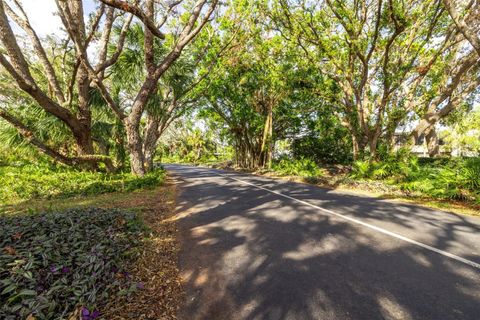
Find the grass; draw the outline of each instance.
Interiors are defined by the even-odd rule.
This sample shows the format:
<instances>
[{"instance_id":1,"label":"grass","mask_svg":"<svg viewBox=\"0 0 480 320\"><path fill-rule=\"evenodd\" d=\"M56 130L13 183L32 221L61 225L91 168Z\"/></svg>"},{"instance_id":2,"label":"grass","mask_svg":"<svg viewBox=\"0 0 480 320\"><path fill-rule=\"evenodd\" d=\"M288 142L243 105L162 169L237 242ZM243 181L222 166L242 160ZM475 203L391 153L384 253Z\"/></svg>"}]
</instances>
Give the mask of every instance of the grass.
<instances>
[{"instance_id":1,"label":"grass","mask_svg":"<svg viewBox=\"0 0 480 320\"><path fill-rule=\"evenodd\" d=\"M5 211L5 208L12 205L27 202L36 199L63 199L70 198L74 196L87 196L120 191L127 192L145 188L151 188L160 184L164 178L164 172L160 170L150 173L142 177L137 177L129 173L108 174L104 173L79 171L70 168L59 166L51 166L44 164L28 164L20 162L6 166L0 166L0 212Z\"/></svg>"}]
</instances>

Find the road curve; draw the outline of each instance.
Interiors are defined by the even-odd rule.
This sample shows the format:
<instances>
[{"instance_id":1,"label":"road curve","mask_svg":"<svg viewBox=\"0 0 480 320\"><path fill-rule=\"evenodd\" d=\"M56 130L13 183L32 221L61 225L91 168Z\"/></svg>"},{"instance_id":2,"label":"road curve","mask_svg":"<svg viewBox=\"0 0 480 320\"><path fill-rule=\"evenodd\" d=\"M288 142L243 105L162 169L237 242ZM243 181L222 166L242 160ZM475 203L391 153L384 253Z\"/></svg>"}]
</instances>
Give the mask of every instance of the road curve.
<instances>
[{"instance_id":1,"label":"road curve","mask_svg":"<svg viewBox=\"0 0 480 320\"><path fill-rule=\"evenodd\" d=\"M181 245L179 263L186 293L185 303L179 315L180 319L190 320L241 319L428 319L436 320L459 319L480 319L480 219L427 209L391 201L338 192L308 185L219 170L177 165L166 165L167 170L177 179L179 189L177 213Z\"/></svg>"}]
</instances>

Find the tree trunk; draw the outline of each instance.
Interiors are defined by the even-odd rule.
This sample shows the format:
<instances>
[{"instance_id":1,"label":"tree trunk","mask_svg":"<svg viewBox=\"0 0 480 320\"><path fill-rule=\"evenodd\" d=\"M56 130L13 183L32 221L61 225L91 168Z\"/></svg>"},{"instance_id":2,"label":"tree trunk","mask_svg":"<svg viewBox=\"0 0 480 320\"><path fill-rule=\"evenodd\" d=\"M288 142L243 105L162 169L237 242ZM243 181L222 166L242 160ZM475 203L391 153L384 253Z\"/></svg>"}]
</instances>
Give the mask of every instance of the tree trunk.
<instances>
[{"instance_id":1,"label":"tree trunk","mask_svg":"<svg viewBox=\"0 0 480 320\"><path fill-rule=\"evenodd\" d=\"M373 160L377 159L378 153L377 155L378 140L379 136L375 134L369 139L370 157Z\"/></svg>"},{"instance_id":2,"label":"tree trunk","mask_svg":"<svg viewBox=\"0 0 480 320\"><path fill-rule=\"evenodd\" d=\"M262 141L261 151L259 159L259 167L263 167L267 166L267 169L271 167L272 150L273 122L273 111L271 105L269 105L268 110L267 117L266 117Z\"/></svg>"},{"instance_id":3,"label":"tree trunk","mask_svg":"<svg viewBox=\"0 0 480 320\"><path fill-rule=\"evenodd\" d=\"M430 157L435 157L439 155L440 151L439 143L437 134L435 128L436 127L431 126L428 130L425 136L427 147L428 152Z\"/></svg>"},{"instance_id":4,"label":"tree trunk","mask_svg":"<svg viewBox=\"0 0 480 320\"><path fill-rule=\"evenodd\" d=\"M148 150L150 151L145 151L144 156L145 159L144 162L145 167L145 171L148 172L152 171L154 168L154 161L155 153L155 148L153 149Z\"/></svg>"},{"instance_id":5,"label":"tree trunk","mask_svg":"<svg viewBox=\"0 0 480 320\"><path fill-rule=\"evenodd\" d=\"M76 147L78 156L92 155L96 152L94 152L93 141L92 139L90 130L85 128L80 128L82 129L77 130L73 133L77 145Z\"/></svg>"},{"instance_id":6,"label":"tree trunk","mask_svg":"<svg viewBox=\"0 0 480 320\"><path fill-rule=\"evenodd\" d=\"M153 169L155 153L156 152L157 142L160 136L159 131L159 120L152 117L148 117L144 137L144 141L143 148L144 156L145 168L147 172L151 171Z\"/></svg>"},{"instance_id":7,"label":"tree trunk","mask_svg":"<svg viewBox=\"0 0 480 320\"><path fill-rule=\"evenodd\" d=\"M92 155L95 153L91 133L91 116L90 103L91 99L90 94L90 83L87 71L84 65L81 64L78 69L76 83L77 83L78 97L78 116L79 128L74 129L73 133L77 142L77 152L79 156ZM85 169L94 170L98 169L98 165L93 162L84 164Z\"/></svg>"},{"instance_id":8,"label":"tree trunk","mask_svg":"<svg viewBox=\"0 0 480 320\"><path fill-rule=\"evenodd\" d=\"M131 172L135 175L140 176L144 176L146 172L144 165L144 156L143 151L142 140L140 136L138 127L130 123L127 118L125 122L125 126L127 137L127 148L130 154L130 158Z\"/></svg>"},{"instance_id":9,"label":"tree trunk","mask_svg":"<svg viewBox=\"0 0 480 320\"><path fill-rule=\"evenodd\" d=\"M352 147L353 159L356 161L360 159L360 144L355 134L352 134Z\"/></svg>"}]
</instances>

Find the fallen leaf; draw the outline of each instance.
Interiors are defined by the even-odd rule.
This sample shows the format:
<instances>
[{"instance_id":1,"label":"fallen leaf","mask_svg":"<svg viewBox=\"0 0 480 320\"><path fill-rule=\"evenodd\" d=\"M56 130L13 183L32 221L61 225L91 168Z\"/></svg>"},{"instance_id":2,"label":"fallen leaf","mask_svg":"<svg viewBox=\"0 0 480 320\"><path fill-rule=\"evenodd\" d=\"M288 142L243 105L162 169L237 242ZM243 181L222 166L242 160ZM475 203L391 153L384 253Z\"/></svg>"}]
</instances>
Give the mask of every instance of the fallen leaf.
<instances>
[{"instance_id":1,"label":"fallen leaf","mask_svg":"<svg viewBox=\"0 0 480 320\"><path fill-rule=\"evenodd\" d=\"M4 248L4 251L8 254L13 256L16 255L16 251L15 248L11 247L12 246L8 246Z\"/></svg>"},{"instance_id":2,"label":"fallen leaf","mask_svg":"<svg viewBox=\"0 0 480 320\"><path fill-rule=\"evenodd\" d=\"M18 240L22 238L23 234L24 233L18 232L16 233L11 237L15 240Z\"/></svg>"}]
</instances>

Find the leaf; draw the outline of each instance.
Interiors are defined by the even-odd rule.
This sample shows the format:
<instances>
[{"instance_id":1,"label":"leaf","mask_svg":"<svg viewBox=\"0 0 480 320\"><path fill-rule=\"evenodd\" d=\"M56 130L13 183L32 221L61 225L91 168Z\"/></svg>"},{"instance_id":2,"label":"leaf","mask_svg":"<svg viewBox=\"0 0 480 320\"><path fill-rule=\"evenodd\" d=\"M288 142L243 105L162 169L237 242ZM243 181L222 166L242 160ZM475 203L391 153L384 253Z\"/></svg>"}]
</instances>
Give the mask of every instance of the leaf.
<instances>
[{"instance_id":1,"label":"leaf","mask_svg":"<svg viewBox=\"0 0 480 320\"><path fill-rule=\"evenodd\" d=\"M8 246L3 249L5 253L10 254L8 255L15 256L17 254L16 249L10 246Z\"/></svg>"},{"instance_id":2,"label":"leaf","mask_svg":"<svg viewBox=\"0 0 480 320\"><path fill-rule=\"evenodd\" d=\"M0 280L0 304L3 308L0 317L9 316L16 318L16 312L35 307L35 319L52 318L63 313L68 319L77 306L86 303L93 306L104 299L104 295L113 296L123 287L131 285L130 280L121 273L118 282L113 281L118 270L113 273L112 266L115 265L124 268L125 253L142 243L135 240L141 238L143 230L140 226L124 228L133 220L137 226L142 223L136 215L118 210L86 209L73 209L62 212L46 213L6 218L7 224L0 220L0 243L4 243L0 262L5 262L2 266L10 277ZM11 242L12 234L22 232L22 237L15 242L15 247L4 245ZM3 254L3 252L21 254L23 259L12 259L11 254ZM118 226L116 222L124 226Z\"/></svg>"},{"instance_id":3,"label":"leaf","mask_svg":"<svg viewBox=\"0 0 480 320\"><path fill-rule=\"evenodd\" d=\"M4 295L13 291L16 290L17 286L16 284L11 284L5 288L1 293L1 295Z\"/></svg>"},{"instance_id":4,"label":"leaf","mask_svg":"<svg viewBox=\"0 0 480 320\"><path fill-rule=\"evenodd\" d=\"M36 291L28 289L23 289L17 294L20 296L35 296L37 295Z\"/></svg>"},{"instance_id":5,"label":"leaf","mask_svg":"<svg viewBox=\"0 0 480 320\"><path fill-rule=\"evenodd\" d=\"M20 240L22 238L23 234L22 232L17 232L11 237L15 240Z\"/></svg>"}]
</instances>

